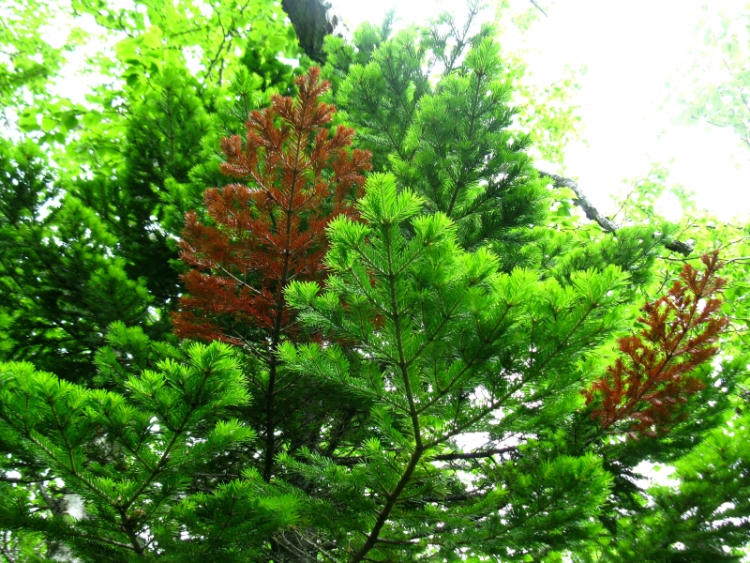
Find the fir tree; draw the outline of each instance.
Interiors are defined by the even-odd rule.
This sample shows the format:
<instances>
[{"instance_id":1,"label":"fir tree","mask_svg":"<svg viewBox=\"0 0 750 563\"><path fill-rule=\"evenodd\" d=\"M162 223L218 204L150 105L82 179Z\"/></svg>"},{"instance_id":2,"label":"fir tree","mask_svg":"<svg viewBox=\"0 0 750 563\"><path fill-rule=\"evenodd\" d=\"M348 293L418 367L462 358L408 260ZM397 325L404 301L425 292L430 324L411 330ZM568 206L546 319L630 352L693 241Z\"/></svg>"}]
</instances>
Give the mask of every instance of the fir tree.
<instances>
[{"instance_id":1,"label":"fir tree","mask_svg":"<svg viewBox=\"0 0 750 563\"><path fill-rule=\"evenodd\" d=\"M126 274L127 262L122 258L109 254L118 241L94 212L73 196L61 197L63 190L57 185L44 156L30 141L14 146L4 140L0 145L0 323L4 335L0 353L5 358L32 361L39 369L53 370L71 380L88 380L95 374L93 358L98 348L105 344L105 335L110 324L117 321L133 326L150 327L148 308L152 300L142 280L134 281Z\"/></svg>"},{"instance_id":2,"label":"fir tree","mask_svg":"<svg viewBox=\"0 0 750 563\"><path fill-rule=\"evenodd\" d=\"M0 146L0 194L6 205L0 210L1 252L0 259L0 327L5 338L0 347L2 361L28 360L71 381L89 380L96 372L95 351L104 344L108 325L116 321L143 328L153 338L169 338L172 329L169 314L175 309L180 291L177 240L182 229L184 213L200 204L205 189L218 184L219 138L240 132L250 110L268 101L267 89L289 90L295 71L276 57L281 50L293 57L295 36L276 5L260 2L239 9L234 2L218 1L203 11L189 0L178 5L112 7L107 4L27 2L6 7L12 25L0 30L0 42L4 51L16 53L10 71L9 90L0 87L3 114L16 109L20 129L31 137L17 146L5 139ZM57 98L44 79L52 79L68 50L97 35L94 20L104 34L116 41L114 52L99 52L86 63L105 82L89 93L86 106ZM46 25L56 25L53 18L76 23L89 17L90 36L75 28L66 47L54 49L44 41L33 42ZM186 54L191 51L202 54L199 70L188 70ZM233 39L253 22L253 39ZM32 102L21 103L24 84L35 94ZM227 55L229 45L240 52ZM33 68L28 64L42 56Z\"/></svg>"},{"instance_id":3,"label":"fir tree","mask_svg":"<svg viewBox=\"0 0 750 563\"><path fill-rule=\"evenodd\" d=\"M46 555L51 559L75 557L93 561L124 561L163 551L165 560L182 561L222 550L232 535L244 546L240 561L257 557L260 543L249 540L260 530L271 531L292 523L289 510L295 499L287 499L286 508L258 505L248 492L261 486L260 477L247 473L245 478L203 493L192 489L191 482L210 459L253 437L253 431L227 415L227 409L247 402L245 379L226 345L216 343L206 347L194 343L176 360L169 358L158 361L154 370L145 370L120 381L123 394L84 387L61 381L55 375L35 370L31 364L13 363L1 367L0 439L20 477L9 482L26 483L39 465L53 472L54 480L40 478L38 492L51 517L35 508L38 503L27 489L5 488L2 494L3 510L0 518L3 528L43 534L47 541ZM69 499L54 493L61 486L78 494L83 506L74 518L64 517ZM142 338L142 333L120 329L120 336L124 341ZM207 545L198 539L208 535L212 538Z\"/></svg>"},{"instance_id":4,"label":"fir tree","mask_svg":"<svg viewBox=\"0 0 750 563\"><path fill-rule=\"evenodd\" d=\"M350 156L346 149L351 143L353 130L340 126L331 134L327 128L335 108L318 100L328 88L328 83L318 81L320 71L314 66L306 76L298 78L299 97L274 97L270 108L250 114L245 142L237 135L221 141L227 161L221 168L224 173L244 183L206 191L206 207L214 225L201 225L194 213L188 214L180 246L182 259L195 268L182 276L188 295L181 297L181 310L174 315L176 333L180 336L222 341L245 347L256 374L252 381L257 401L251 408L251 416L260 425L264 454L263 476L267 481L272 478L274 459L279 451L314 439L326 411L340 408L335 401L323 401L315 408L311 403L311 390L303 388L282 373L276 349L283 340L298 338L299 330L283 293L292 280L322 280L325 274L322 259L326 251L325 227L339 214L353 214L353 199L360 194L364 179L361 172L370 168L368 153L355 149Z\"/></svg>"},{"instance_id":5,"label":"fir tree","mask_svg":"<svg viewBox=\"0 0 750 563\"><path fill-rule=\"evenodd\" d=\"M328 490L310 505L317 507L316 530L322 544L348 545L348 561L379 560L394 557L416 557L421 554L450 559L466 547L472 553L515 559L556 546L557 536L546 538L542 530L552 528L573 537L592 531L589 519L606 496L609 479L597 459L587 453L547 460L491 462L496 455L502 458L502 443L540 424L544 425L572 410L590 368L580 361L619 324L611 310L624 286L625 276L614 267L576 274L572 286L564 287L553 279L541 281L536 271L517 269L508 274L498 272L499 261L487 250L461 251L455 225L441 213L422 216L423 201L411 191L397 192L393 176L372 176L360 205L365 224L338 219L329 231L333 246L326 259L333 273L323 294L315 283L295 283L289 291L294 304L303 308L303 320L333 337L357 343L351 354L334 345L283 346L282 355L291 368L326 382L340 385L356 403L367 407L368 438L356 432L339 444L330 460L311 450L302 461L286 456L281 462L313 483L321 481L334 463L340 467ZM481 447L462 447L461 435L486 434ZM345 505L348 529L340 533L337 521L345 494L351 499ZM464 470L472 475L468 483L460 479ZM574 485L583 474L586 485Z\"/></svg>"}]
</instances>

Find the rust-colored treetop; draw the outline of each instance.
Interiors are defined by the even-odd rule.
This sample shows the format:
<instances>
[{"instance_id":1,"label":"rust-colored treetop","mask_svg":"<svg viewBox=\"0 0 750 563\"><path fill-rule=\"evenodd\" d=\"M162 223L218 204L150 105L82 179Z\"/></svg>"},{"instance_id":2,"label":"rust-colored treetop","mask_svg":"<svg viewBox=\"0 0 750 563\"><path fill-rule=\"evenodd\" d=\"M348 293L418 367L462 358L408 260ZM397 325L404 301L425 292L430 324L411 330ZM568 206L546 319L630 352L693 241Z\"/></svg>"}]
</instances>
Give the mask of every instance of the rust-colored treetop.
<instances>
[{"instance_id":1,"label":"rust-colored treetop","mask_svg":"<svg viewBox=\"0 0 750 563\"><path fill-rule=\"evenodd\" d=\"M721 300L717 296L727 281L716 275L721 266L718 257L718 252L701 257L705 269L703 273L686 263L678 279L667 294L643 307L643 315L637 320L645 325L638 333L618 339L619 356L603 378L595 382L586 393L587 403L593 405L592 415L605 429L621 421L631 421L630 431L650 437L668 431L671 423L682 415L681 408L688 401L688 397L703 388L705 384L694 372L697 367L711 359L719 351L716 345L719 334L728 325L728 319L720 314Z\"/></svg>"},{"instance_id":2,"label":"rust-colored treetop","mask_svg":"<svg viewBox=\"0 0 750 563\"><path fill-rule=\"evenodd\" d=\"M319 280L324 274L323 257L327 249L325 230L328 223L339 214L354 216L354 201L361 193L365 179L361 172L370 169L370 153L356 149L349 152L354 129L339 126L332 133L328 128L336 108L319 100L329 88L328 82L319 80L320 70L314 66L306 75L297 78L298 94L295 98L274 96L270 107L252 112L246 123L247 137L232 136L221 141L226 160L221 167L222 172L238 181L220 189L206 190L204 198L212 224L201 223L195 213L188 213L180 247L180 258L194 268L182 276L187 294L180 299L180 310L173 317L178 336L245 344L250 334L258 330L266 333L267 343L275 345L282 335L290 332L292 319L284 300L283 289L292 280Z\"/></svg>"}]
</instances>

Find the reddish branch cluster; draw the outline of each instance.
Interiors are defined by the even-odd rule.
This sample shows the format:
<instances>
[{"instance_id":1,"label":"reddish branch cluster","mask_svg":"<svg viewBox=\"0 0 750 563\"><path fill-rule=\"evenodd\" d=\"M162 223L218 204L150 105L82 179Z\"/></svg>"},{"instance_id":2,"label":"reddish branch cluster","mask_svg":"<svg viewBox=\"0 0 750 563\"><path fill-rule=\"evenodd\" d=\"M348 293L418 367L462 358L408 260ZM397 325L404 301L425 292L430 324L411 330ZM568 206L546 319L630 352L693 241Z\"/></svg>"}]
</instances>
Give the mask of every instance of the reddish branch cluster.
<instances>
[{"instance_id":1,"label":"reddish branch cluster","mask_svg":"<svg viewBox=\"0 0 750 563\"><path fill-rule=\"evenodd\" d=\"M631 420L631 430L646 436L654 436L659 432L665 432L680 413L680 405L686 403L688 396L697 392L704 387L704 382L691 374L695 368L712 358L719 349L715 346L719 333L728 325L728 320L719 314L721 300L714 296L724 287L725 280L715 275L719 268L718 253L701 257L706 270L702 273L687 264L683 269L680 278L666 295L642 308L644 315L638 320L646 326L636 334L620 338L618 342L621 355L612 366L608 366L606 375L594 384L586 393L587 404L593 404L592 418L596 418L605 429L622 420Z\"/></svg>"},{"instance_id":2,"label":"reddish branch cluster","mask_svg":"<svg viewBox=\"0 0 750 563\"><path fill-rule=\"evenodd\" d=\"M180 337L223 341L239 345L251 341L265 341L273 346L293 328L293 320L285 303L283 291L291 280L318 280L324 275L322 259L327 249L325 227L338 214L354 215L353 202L361 194L364 178L361 173L371 167L369 153L358 150L348 151L354 134L353 129L338 127L332 135L326 127L332 120L335 108L318 100L330 87L326 81L318 82L320 70L313 67L308 74L295 80L300 91L296 99L274 96L270 108L252 112L246 124L247 133L245 143L237 135L223 140L222 149L228 160L220 167L223 173L242 182L206 191L204 198L213 226L200 223L195 213L186 214L186 225L180 245L182 260L195 268L182 276L188 295L180 299L180 311L174 314L175 331Z\"/></svg>"}]
</instances>

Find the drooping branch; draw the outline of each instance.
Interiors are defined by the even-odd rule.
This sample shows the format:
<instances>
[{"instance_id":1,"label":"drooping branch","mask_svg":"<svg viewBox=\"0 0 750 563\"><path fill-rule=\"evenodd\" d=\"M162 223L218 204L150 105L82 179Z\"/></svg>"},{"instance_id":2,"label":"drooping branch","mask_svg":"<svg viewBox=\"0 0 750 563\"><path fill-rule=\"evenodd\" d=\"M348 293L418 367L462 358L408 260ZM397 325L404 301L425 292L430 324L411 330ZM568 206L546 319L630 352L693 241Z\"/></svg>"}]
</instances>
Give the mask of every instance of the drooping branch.
<instances>
[{"instance_id":1,"label":"drooping branch","mask_svg":"<svg viewBox=\"0 0 750 563\"><path fill-rule=\"evenodd\" d=\"M541 177L550 179L552 184L555 188L569 188L575 193L576 197L574 201L584 212L588 219L594 221L606 232L615 233L620 227L613 221L599 212L591 201L583 192L579 186L574 180L555 174L539 170L539 173ZM668 249L686 256L690 254L694 248L693 244L676 240L669 240L663 244Z\"/></svg>"}]
</instances>

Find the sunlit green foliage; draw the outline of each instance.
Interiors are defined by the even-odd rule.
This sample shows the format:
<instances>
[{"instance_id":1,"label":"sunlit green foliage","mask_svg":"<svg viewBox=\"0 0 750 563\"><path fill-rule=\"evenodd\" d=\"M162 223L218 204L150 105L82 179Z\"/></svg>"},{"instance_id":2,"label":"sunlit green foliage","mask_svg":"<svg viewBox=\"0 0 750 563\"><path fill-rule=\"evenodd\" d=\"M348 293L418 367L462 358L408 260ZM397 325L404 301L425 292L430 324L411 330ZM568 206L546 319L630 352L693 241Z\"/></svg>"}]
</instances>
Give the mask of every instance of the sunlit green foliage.
<instances>
[{"instance_id":1,"label":"sunlit green foliage","mask_svg":"<svg viewBox=\"0 0 750 563\"><path fill-rule=\"evenodd\" d=\"M747 6L739 2L720 11L709 5L704 6L704 17L697 30L701 43L691 58L691 64L682 69L682 76L678 78L678 90L675 95L682 107L684 119L703 121L712 125L731 130L742 142L746 148L750 150L750 105L747 90L750 84L750 16Z\"/></svg>"}]
</instances>

